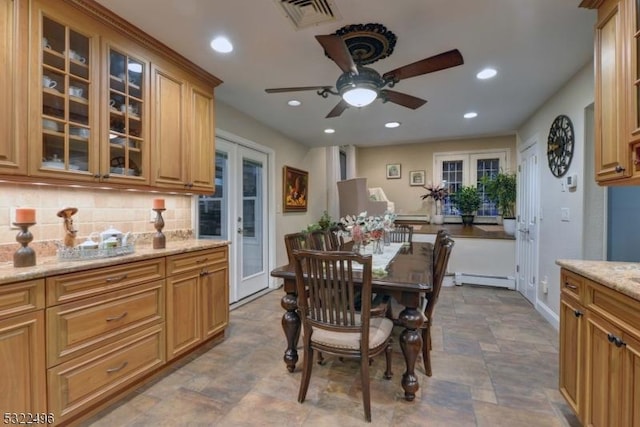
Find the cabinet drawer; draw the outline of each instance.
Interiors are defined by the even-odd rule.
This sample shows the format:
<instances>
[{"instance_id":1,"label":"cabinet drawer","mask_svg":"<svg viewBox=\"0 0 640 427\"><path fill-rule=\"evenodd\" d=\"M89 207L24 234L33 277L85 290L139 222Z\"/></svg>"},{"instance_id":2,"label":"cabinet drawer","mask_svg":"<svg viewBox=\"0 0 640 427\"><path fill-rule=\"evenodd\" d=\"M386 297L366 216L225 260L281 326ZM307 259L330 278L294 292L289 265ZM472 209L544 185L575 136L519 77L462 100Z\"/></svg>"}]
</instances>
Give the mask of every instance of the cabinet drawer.
<instances>
[{"instance_id":1,"label":"cabinet drawer","mask_svg":"<svg viewBox=\"0 0 640 427\"><path fill-rule=\"evenodd\" d=\"M94 297L57 306L47 309L47 358L48 368L96 348L117 340L127 333L164 321L164 281L160 280Z\"/></svg>"},{"instance_id":2,"label":"cabinet drawer","mask_svg":"<svg viewBox=\"0 0 640 427\"><path fill-rule=\"evenodd\" d=\"M115 392L128 386L137 379L161 366L164 362L164 331L162 325L156 325L101 349L97 350L66 363L57 366L48 370L48 397L49 411L54 413L56 422L61 422L77 414L88 406L108 398Z\"/></svg>"},{"instance_id":3,"label":"cabinet drawer","mask_svg":"<svg viewBox=\"0 0 640 427\"><path fill-rule=\"evenodd\" d=\"M227 246L218 248L210 249L167 257L167 275L179 274L184 272L218 263L227 263Z\"/></svg>"},{"instance_id":4,"label":"cabinet drawer","mask_svg":"<svg viewBox=\"0 0 640 427\"><path fill-rule=\"evenodd\" d=\"M590 283L590 288L592 289L592 293L588 309L592 310L608 320L618 325L633 335L640 340L640 302L609 288L596 283Z\"/></svg>"},{"instance_id":5,"label":"cabinet drawer","mask_svg":"<svg viewBox=\"0 0 640 427\"><path fill-rule=\"evenodd\" d=\"M581 276L564 269L562 269L561 276L561 292L571 295L579 301L581 301L582 295L584 295L585 289L585 279Z\"/></svg>"},{"instance_id":6,"label":"cabinet drawer","mask_svg":"<svg viewBox=\"0 0 640 427\"><path fill-rule=\"evenodd\" d=\"M155 259L100 268L50 277L46 279L47 305L50 306L100 294L110 291L116 290L150 281L157 280L164 278L165 269L164 258Z\"/></svg>"},{"instance_id":7,"label":"cabinet drawer","mask_svg":"<svg viewBox=\"0 0 640 427\"><path fill-rule=\"evenodd\" d=\"M35 310L44 308L44 280L40 279L5 285L0 285L0 319L11 316Z\"/></svg>"}]
</instances>

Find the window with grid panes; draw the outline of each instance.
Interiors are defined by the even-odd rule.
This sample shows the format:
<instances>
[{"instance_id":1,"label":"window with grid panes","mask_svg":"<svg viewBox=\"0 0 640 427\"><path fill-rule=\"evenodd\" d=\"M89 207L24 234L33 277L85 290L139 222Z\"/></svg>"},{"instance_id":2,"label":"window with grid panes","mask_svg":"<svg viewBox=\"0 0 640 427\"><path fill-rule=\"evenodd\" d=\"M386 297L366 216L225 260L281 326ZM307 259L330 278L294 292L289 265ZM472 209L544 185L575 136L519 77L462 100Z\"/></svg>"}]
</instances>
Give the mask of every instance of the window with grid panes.
<instances>
[{"instance_id":1,"label":"window with grid panes","mask_svg":"<svg viewBox=\"0 0 640 427\"><path fill-rule=\"evenodd\" d=\"M480 222L494 222L498 214L495 204L487 199L484 188L480 181L483 176L494 175L502 169L508 169L509 150L493 150L489 151L442 153L434 153L434 169L433 183L444 183L450 195L455 193L463 186L477 186L483 199L482 207L476 212L476 219ZM453 205L450 196L443 201L443 213L447 222L460 222L459 213Z\"/></svg>"}]
</instances>

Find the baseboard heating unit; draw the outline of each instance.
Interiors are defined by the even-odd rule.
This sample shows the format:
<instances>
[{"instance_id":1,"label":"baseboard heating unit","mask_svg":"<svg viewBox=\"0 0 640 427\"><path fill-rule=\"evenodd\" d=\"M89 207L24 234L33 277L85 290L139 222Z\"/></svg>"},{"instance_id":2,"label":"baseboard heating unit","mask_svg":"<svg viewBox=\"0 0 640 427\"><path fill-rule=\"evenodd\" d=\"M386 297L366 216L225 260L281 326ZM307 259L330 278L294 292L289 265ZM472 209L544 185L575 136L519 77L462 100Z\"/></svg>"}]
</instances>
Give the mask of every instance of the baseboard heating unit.
<instances>
[{"instance_id":1,"label":"baseboard heating unit","mask_svg":"<svg viewBox=\"0 0 640 427\"><path fill-rule=\"evenodd\" d=\"M507 276L496 276L475 274L456 272L454 276L454 281L455 285L460 286L464 284L482 285L487 286L502 287L515 290L515 277Z\"/></svg>"}]
</instances>

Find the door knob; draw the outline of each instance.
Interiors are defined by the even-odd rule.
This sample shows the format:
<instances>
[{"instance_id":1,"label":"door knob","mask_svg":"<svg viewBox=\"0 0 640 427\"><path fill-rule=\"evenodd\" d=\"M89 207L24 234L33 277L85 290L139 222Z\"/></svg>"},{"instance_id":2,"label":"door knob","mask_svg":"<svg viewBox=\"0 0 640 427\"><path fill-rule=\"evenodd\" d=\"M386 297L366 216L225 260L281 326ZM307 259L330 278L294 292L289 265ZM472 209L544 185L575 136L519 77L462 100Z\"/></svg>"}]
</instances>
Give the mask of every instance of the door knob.
<instances>
[{"instance_id":1,"label":"door knob","mask_svg":"<svg viewBox=\"0 0 640 427\"><path fill-rule=\"evenodd\" d=\"M239 226L237 230L238 234L243 234L243 229L240 227Z\"/></svg>"}]
</instances>

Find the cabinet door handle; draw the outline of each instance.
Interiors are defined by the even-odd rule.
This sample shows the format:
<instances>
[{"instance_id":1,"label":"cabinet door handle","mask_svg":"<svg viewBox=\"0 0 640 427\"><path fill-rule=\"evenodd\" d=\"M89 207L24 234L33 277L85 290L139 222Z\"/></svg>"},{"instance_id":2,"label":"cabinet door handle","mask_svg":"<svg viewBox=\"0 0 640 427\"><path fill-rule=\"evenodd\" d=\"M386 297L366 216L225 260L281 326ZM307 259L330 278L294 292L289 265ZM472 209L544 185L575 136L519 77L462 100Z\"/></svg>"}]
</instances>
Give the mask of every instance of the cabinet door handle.
<instances>
[{"instance_id":1,"label":"cabinet door handle","mask_svg":"<svg viewBox=\"0 0 640 427\"><path fill-rule=\"evenodd\" d=\"M119 276L113 277L108 277L106 280L107 283L119 282L120 281L126 279L128 275L126 273Z\"/></svg>"},{"instance_id":2,"label":"cabinet door handle","mask_svg":"<svg viewBox=\"0 0 640 427\"><path fill-rule=\"evenodd\" d=\"M608 333L607 336L609 342L612 343L616 340L616 336L611 333Z\"/></svg>"},{"instance_id":3,"label":"cabinet door handle","mask_svg":"<svg viewBox=\"0 0 640 427\"><path fill-rule=\"evenodd\" d=\"M106 318L106 321L109 322L116 321L121 319L128 315L128 311L127 313L126 311L121 314L122 315L111 317Z\"/></svg>"},{"instance_id":4,"label":"cabinet door handle","mask_svg":"<svg viewBox=\"0 0 640 427\"><path fill-rule=\"evenodd\" d=\"M201 278L202 276L206 276L210 274L211 273L207 270L202 270L200 273Z\"/></svg>"},{"instance_id":5,"label":"cabinet door handle","mask_svg":"<svg viewBox=\"0 0 640 427\"><path fill-rule=\"evenodd\" d=\"M564 286L568 288L573 290L577 290L579 288L575 285L572 285L565 281L564 284Z\"/></svg>"},{"instance_id":6,"label":"cabinet door handle","mask_svg":"<svg viewBox=\"0 0 640 427\"><path fill-rule=\"evenodd\" d=\"M615 168L615 172L620 173L625 171L625 168L620 165L617 165Z\"/></svg>"},{"instance_id":7,"label":"cabinet door handle","mask_svg":"<svg viewBox=\"0 0 640 427\"><path fill-rule=\"evenodd\" d=\"M114 373L119 371L125 368L128 364L127 360L118 367L114 368L110 368L105 371L108 373Z\"/></svg>"},{"instance_id":8,"label":"cabinet door handle","mask_svg":"<svg viewBox=\"0 0 640 427\"><path fill-rule=\"evenodd\" d=\"M579 318L579 317L583 316L583 313L579 310L575 310L574 313L575 317Z\"/></svg>"},{"instance_id":9,"label":"cabinet door handle","mask_svg":"<svg viewBox=\"0 0 640 427\"><path fill-rule=\"evenodd\" d=\"M104 179L106 179L110 178L110 175L109 174L106 174L102 175L103 180Z\"/></svg>"}]
</instances>

